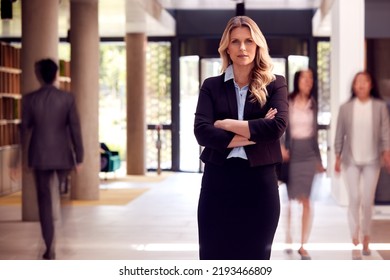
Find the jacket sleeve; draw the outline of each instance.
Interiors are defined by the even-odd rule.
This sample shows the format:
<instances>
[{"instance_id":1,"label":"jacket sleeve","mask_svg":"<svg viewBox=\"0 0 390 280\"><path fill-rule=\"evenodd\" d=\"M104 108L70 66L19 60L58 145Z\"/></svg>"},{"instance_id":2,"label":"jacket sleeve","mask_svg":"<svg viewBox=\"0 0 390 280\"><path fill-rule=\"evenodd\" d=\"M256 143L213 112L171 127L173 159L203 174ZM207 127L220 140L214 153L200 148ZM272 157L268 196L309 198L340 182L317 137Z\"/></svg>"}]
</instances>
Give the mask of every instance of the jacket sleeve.
<instances>
[{"instance_id":1,"label":"jacket sleeve","mask_svg":"<svg viewBox=\"0 0 390 280\"><path fill-rule=\"evenodd\" d=\"M335 136L334 144L335 154L337 155L341 155L343 148L345 135L346 131L344 121L344 116L343 112L345 112L346 111L342 109L346 106L341 106L339 110L337 121L336 131Z\"/></svg>"},{"instance_id":2,"label":"jacket sleeve","mask_svg":"<svg viewBox=\"0 0 390 280\"><path fill-rule=\"evenodd\" d=\"M75 154L75 158L76 164L78 164L82 162L84 157L84 152L83 145L81 128L80 121L77 109L75 102L75 100L72 95L71 103L68 117L71 139L72 141Z\"/></svg>"},{"instance_id":3,"label":"jacket sleeve","mask_svg":"<svg viewBox=\"0 0 390 280\"><path fill-rule=\"evenodd\" d=\"M250 120L248 121L250 133L250 140L256 142L272 142L280 139L284 133L287 127L288 121L288 102L287 95L288 95L286 82L283 76L276 75L276 79L273 83L271 87L268 87L268 98L267 103L269 108L277 108L277 113L274 119L269 119L261 118Z\"/></svg>"},{"instance_id":4,"label":"jacket sleeve","mask_svg":"<svg viewBox=\"0 0 390 280\"><path fill-rule=\"evenodd\" d=\"M381 152L390 150L390 130L389 115L390 113L388 109L386 104L383 102L383 107L382 105L380 110L381 118L381 128L380 126L381 132L380 130L381 143L380 141Z\"/></svg>"},{"instance_id":5,"label":"jacket sleeve","mask_svg":"<svg viewBox=\"0 0 390 280\"><path fill-rule=\"evenodd\" d=\"M216 103L218 99L216 95L220 93L212 87L211 79L206 79L202 85L200 91L196 110L195 114L194 129L194 133L196 138L199 145L216 150L222 153L225 152L227 147L231 141L235 134L215 127L214 123L216 120Z\"/></svg>"}]
</instances>

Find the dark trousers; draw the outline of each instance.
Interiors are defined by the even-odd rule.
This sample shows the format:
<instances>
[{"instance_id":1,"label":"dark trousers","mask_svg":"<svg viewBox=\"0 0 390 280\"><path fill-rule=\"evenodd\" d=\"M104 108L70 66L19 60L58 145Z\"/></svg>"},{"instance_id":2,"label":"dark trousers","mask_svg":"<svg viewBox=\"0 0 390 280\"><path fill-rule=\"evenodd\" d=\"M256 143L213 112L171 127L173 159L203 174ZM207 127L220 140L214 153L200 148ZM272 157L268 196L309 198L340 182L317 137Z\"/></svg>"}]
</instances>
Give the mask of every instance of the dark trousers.
<instances>
[{"instance_id":1,"label":"dark trousers","mask_svg":"<svg viewBox=\"0 0 390 280\"><path fill-rule=\"evenodd\" d=\"M42 235L46 246L46 251L54 251L53 245L54 233L54 226L53 211L51 191L51 185L50 185L52 177L56 174L60 182L69 175L69 170L34 170L35 182L37 194L38 205L40 222Z\"/></svg>"}]
</instances>

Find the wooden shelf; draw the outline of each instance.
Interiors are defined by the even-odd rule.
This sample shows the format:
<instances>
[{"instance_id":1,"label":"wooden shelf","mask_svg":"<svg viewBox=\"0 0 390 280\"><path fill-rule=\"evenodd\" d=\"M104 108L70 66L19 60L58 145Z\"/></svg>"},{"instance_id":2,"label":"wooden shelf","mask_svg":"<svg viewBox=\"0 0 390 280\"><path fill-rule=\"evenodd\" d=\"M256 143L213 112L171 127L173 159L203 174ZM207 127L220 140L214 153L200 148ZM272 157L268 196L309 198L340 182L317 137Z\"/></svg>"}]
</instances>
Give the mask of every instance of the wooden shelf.
<instances>
[{"instance_id":1,"label":"wooden shelf","mask_svg":"<svg viewBox=\"0 0 390 280\"><path fill-rule=\"evenodd\" d=\"M19 136L19 123L17 122L6 122L2 121L0 127L0 147L3 146L15 145L19 144L20 141Z\"/></svg>"},{"instance_id":2,"label":"wooden shelf","mask_svg":"<svg viewBox=\"0 0 390 280\"><path fill-rule=\"evenodd\" d=\"M0 42L0 66L2 67L9 68L20 69L20 48L16 47L4 42Z\"/></svg>"},{"instance_id":3,"label":"wooden shelf","mask_svg":"<svg viewBox=\"0 0 390 280\"><path fill-rule=\"evenodd\" d=\"M71 82L71 78L70 77L60 76L59 79L60 82L69 82L70 83Z\"/></svg>"},{"instance_id":4,"label":"wooden shelf","mask_svg":"<svg viewBox=\"0 0 390 280\"><path fill-rule=\"evenodd\" d=\"M0 97L0 120L17 120L21 118L21 97L20 95L12 94L2 94Z\"/></svg>"},{"instance_id":5,"label":"wooden shelf","mask_svg":"<svg viewBox=\"0 0 390 280\"><path fill-rule=\"evenodd\" d=\"M20 99L22 98L22 95L18 93L0 93L0 98L3 98L1 97L5 98Z\"/></svg>"},{"instance_id":6,"label":"wooden shelf","mask_svg":"<svg viewBox=\"0 0 390 280\"><path fill-rule=\"evenodd\" d=\"M17 156L21 156L18 150L20 150L20 138L19 134L21 119L21 92L20 85L21 81L20 56L20 48L15 47L7 43L0 42L0 176L0 195L20 190L21 188L21 180L16 181L10 178L10 168Z\"/></svg>"},{"instance_id":7,"label":"wooden shelf","mask_svg":"<svg viewBox=\"0 0 390 280\"><path fill-rule=\"evenodd\" d=\"M3 72L14 74L21 74L22 72L22 70L21 69L8 67L0 66L0 71Z\"/></svg>"},{"instance_id":8,"label":"wooden shelf","mask_svg":"<svg viewBox=\"0 0 390 280\"><path fill-rule=\"evenodd\" d=\"M20 124L21 122L21 120L20 119L6 120L2 119L1 121L0 119L0 125L13 124Z\"/></svg>"},{"instance_id":9,"label":"wooden shelf","mask_svg":"<svg viewBox=\"0 0 390 280\"><path fill-rule=\"evenodd\" d=\"M70 91L71 89L70 67L70 63L69 61L61 60L59 62L59 71L60 75L59 80L59 85L60 89L67 91Z\"/></svg>"}]
</instances>

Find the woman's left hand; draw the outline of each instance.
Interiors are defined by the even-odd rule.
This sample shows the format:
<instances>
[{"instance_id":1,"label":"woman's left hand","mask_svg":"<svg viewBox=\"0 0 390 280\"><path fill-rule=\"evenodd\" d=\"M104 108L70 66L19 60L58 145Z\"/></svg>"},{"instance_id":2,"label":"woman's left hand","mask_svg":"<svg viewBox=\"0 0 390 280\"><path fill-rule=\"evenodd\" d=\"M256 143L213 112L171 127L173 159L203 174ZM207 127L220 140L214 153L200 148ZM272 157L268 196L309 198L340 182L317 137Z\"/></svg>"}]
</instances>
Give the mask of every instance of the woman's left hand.
<instances>
[{"instance_id":1,"label":"woman's left hand","mask_svg":"<svg viewBox=\"0 0 390 280\"><path fill-rule=\"evenodd\" d=\"M320 173L326 172L326 170L320 162L318 165L317 163L317 171Z\"/></svg>"},{"instance_id":2,"label":"woman's left hand","mask_svg":"<svg viewBox=\"0 0 390 280\"><path fill-rule=\"evenodd\" d=\"M275 108L270 108L266 115L265 114L265 119L273 119L277 113L277 109Z\"/></svg>"},{"instance_id":3,"label":"woman's left hand","mask_svg":"<svg viewBox=\"0 0 390 280\"><path fill-rule=\"evenodd\" d=\"M386 169L390 174L390 151L385 151L383 154L383 162Z\"/></svg>"}]
</instances>

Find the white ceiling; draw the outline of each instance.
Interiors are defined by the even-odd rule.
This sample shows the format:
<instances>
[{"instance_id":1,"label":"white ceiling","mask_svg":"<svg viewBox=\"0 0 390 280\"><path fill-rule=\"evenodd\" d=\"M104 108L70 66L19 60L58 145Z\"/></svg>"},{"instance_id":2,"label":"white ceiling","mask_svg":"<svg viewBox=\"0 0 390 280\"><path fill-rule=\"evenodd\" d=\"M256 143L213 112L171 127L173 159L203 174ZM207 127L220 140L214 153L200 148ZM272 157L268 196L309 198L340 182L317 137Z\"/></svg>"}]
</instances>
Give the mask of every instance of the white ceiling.
<instances>
[{"instance_id":1,"label":"white ceiling","mask_svg":"<svg viewBox=\"0 0 390 280\"><path fill-rule=\"evenodd\" d=\"M159 0L163 7L169 9L235 9L236 3L243 2L245 3L245 9L296 9L317 8L319 7L321 0Z\"/></svg>"},{"instance_id":2,"label":"white ceiling","mask_svg":"<svg viewBox=\"0 0 390 280\"><path fill-rule=\"evenodd\" d=\"M126 6L131 6L134 2L138 2L142 5L146 7L148 2L145 0L99 0L99 31L101 37L123 37L126 31ZM237 3L244 0L151 0L165 9L235 9ZM245 8L249 10L262 9L314 9L320 6L322 0L245 0ZM0 37L21 37L21 11L20 4L21 0L17 0L13 5L13 20L0 20ZM169 13L164 13L165 21L158 20L148 15L146 21L148 36L157 36L172 35L168 29L172 29L170 22L168 18L168 27L163 27ZM60 0L59 27L59 37L65 37L69 28L69 0Z\"/></svg>"}]
</instances>

